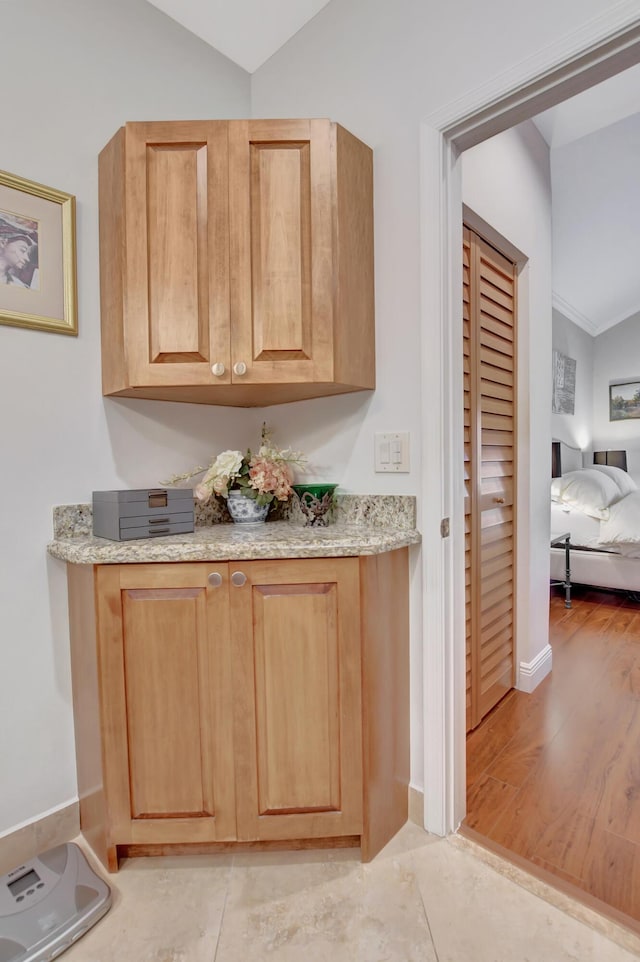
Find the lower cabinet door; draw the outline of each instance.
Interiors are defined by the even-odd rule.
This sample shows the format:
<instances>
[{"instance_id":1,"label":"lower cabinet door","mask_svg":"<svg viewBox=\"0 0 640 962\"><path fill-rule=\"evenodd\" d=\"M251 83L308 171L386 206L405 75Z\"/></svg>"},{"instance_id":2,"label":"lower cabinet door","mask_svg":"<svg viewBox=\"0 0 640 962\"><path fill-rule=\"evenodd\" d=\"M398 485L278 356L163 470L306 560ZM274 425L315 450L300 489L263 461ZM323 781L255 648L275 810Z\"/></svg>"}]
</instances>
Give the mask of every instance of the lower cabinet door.
<instances>
[{"instance_id":1,"label":"lower cabinet door","mask_svg":"<svg viewBox=\"0 0 640 962\"><path fill-rule=\"evenodd\" d=\"M229 566L230 625L233 648L236 796L238 838L245 840L289 839L360 835L362 831L362 766L359 571L357 558L239 562Z\"/></svg>"},{"instance_id":2,"label":"lower cabinet door","mask_svg":"<svg viewBox=\"0 0 640 962\"><path fill-rule=\"evenodd\" d=\"M154 844L224 840L236 838L227 565L175 564L104 566L98 567L99 648L105 784L109 805L113 844Z\"/></svg>"}]
</instances>

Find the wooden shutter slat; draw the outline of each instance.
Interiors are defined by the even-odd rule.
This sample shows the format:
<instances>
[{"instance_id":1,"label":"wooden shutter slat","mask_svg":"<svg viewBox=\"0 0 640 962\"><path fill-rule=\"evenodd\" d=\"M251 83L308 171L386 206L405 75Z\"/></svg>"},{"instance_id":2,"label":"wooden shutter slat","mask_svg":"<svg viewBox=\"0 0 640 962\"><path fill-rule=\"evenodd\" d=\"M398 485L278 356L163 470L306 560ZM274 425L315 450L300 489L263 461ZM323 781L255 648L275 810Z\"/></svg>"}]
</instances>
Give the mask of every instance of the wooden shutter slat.
<instances>
[{"instance_id":1,"label":"wooden shutter slat","mask_svg":"<svg viewBox=\"0 0 640 962\"><path fill-rule=\"evenodd\" d=\"M482 548L497 541L501 541L513 536L513 525L510 521L503 524L499 524L492 527L486 527L481 530L481 544Z\"/></svg>"},{"instance_id":2,"label":"wooden shutter slat","mask_svg":"<svg viewBox=\"0 0 640 962\"><path fill-rule=\"evenodd\" d=\"M481 473L483 478L498 477L513 477L514 473L514 469L513 462L508 460L490 460L486 459L482 461Z\"/></svg>"},{"instance_id":3,"label":"wooden shutter slat","mask_svg":"<svg viewBox=\"0 0 640 962\"><path fill-rule=\"evenodd\" d=\"M481 302L484 310L490 309L491 302L511 311L513 306L513 301L512 297L491 284L484 276L481 280Z\"/></svg>"},{"instance_id":4,"label":"wooden shutter slat","mask_svg":"<svg viewBox=\"0 0 640 962\"><path fill-rule=\"evenodd\" d=\"M482 347L480 351L480 360L483 372L482 376L490 380L494 378L502 383L513 384L513 359L511 355L497 352L487 347ZM490 368L496 368L500 371L504 371L510 375L510 380L506 381L500 379L500 374L491 372Z\"/></svg>"},{"instance_id":5,"label":"wooden shutter slat","mask_svg":"<svg viewBox=\"0 0 640 962\"><path fill-rule=\"evenodd\" d=\"M508 611L497 618L491 625L483 627L481 634L481 644L483 645L492 638L495 633L504 629L505 628L512 626L512 612Z\"/></svg>"},{"instance_id":6,"label":"wooden shutter slat","mask_svg":"<svg viewBox=\"0 0 640 962\"><path fill-rule=\"evenodd\" d=\"M501 399L513 403L513 387L504 385L494 380L488 380L483 378L481 381L481 390L483 397ZM465 375L465 386L466 384L466 379L469 375Z\"/></svg>"},{"instance_id":7,"label":"wooden shutter slat","mask_svg":"<svg viewBox=\"0 0 640 962\"><path fill-rule=\"evenodd\" d=\"M512 358L514 349L511 341L501 337L487 330L483 329L480 338L480 343L487 348Z\"/></svg>"},{"instance_id":8,"label":"wooden shutter slat","mask_svg":"<svg viewBox=\"0 0 640 962\"><path fill-rule=\"evenodd\" d=\"M511 606L511 600L512 586L509 581L508 583L501 583L489 590L481 590L481 602L480 606L483 617L490 617L491 610L500 602L506 599Z\"/></svg>"},{"instance_id":9,"label":"wooden shutter slat","mask_svg":"<svg viewBox=\"0 0 640 962\"><path fill-rule=\"evenodd\" d=\"M483 545L481 551L481 555L483 563L503 554L513 554L513 538L505 538L487 545Z\"/></svg>"}]
</instances>

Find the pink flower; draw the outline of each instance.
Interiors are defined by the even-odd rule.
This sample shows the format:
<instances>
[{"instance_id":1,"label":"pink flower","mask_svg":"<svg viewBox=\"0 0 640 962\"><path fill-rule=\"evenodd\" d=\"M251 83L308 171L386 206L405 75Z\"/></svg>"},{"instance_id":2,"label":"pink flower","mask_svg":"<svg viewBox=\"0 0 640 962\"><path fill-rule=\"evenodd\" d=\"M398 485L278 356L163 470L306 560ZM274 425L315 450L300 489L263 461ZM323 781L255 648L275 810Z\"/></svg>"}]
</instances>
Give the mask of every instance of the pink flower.
<instances>
[{"instance_id":1,"label":"pink flower","mask_svg":"<svg viewBox=\"0 0 640 962\"><path fill-rule=\"evenodd\" d=\"M293 479L291 471L287 464L282 461L276 461L259 453L249 461L249 485L261 494L272 494L279 500L287 500L292 491L291 484Z\"/></svg>"},{"instance_id":2,"label":"pink flower","mask_svg":"<svg viewBox=\"0 0 640 962\"><path fill-rule=\"evenodd\" d=\"M210 498L212 494L211 484L203 481L204 482L199 483L194 490L194 495L197 500L205 504Z\"/></svg>"}]
</instances>

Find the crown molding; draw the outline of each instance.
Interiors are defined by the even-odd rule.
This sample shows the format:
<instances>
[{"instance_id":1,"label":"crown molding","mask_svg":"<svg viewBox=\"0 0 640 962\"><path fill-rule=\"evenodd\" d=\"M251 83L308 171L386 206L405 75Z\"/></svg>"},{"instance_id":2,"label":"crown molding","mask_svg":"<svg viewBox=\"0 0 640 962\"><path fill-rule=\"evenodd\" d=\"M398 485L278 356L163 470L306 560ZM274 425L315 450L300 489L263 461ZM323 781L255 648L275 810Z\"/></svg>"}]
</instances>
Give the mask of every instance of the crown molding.
<instances>
[{"instance_id":1,"label":"crown molding","mask_svg":"<svg viewBox=\"0 0 640 962\"><path fill-rule=\"evenodd\" d=\"M600 335L611 328L640 313L640 301L631 310L627 309L623 314L615 316L601 323L597 324L554 291L552 291L552 306L567 318L593 337Z\"/></svg>"},{"instance_id":2,"label":"crown molding","mask_svg":"<svg viewBox=\"0 0 640 962\"><path fill-rule=\"evenodd\" d=\"M591 336L595 337L600 331L593 321L554 291L552 293L552 306L560 312L564 316L581 328Z\"/></svg>"},{"instance_id":3,"label":"crown molding","mask_svg":"<svg viewBox=\"0 0 640 962\"><path fill-rule=\"evenodd\" d=\"M636 315L640 313L640 301L630 310L625 310L624 314L615 317L606 321L598 326L597 334L600 334Z\"/></svg>"}]
</instances>

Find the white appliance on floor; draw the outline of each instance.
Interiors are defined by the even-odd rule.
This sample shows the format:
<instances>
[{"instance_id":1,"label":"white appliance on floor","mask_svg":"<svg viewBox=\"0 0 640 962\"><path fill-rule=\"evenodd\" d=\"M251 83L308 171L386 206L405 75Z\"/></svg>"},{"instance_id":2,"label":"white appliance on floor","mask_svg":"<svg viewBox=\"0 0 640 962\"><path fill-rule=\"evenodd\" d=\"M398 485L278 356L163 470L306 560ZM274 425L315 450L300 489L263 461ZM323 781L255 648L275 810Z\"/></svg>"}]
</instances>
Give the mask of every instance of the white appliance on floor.
<instances>
[{"instance_id":1,"label":"white appliance on floor","mask_svg":"<svg viewBox=\"0 0 640 962\"><path fill-rule=\"evenodd\" d=\"M93 871L79 847L73 843L65 843L25 862L0 878L0 962L46 962L59 956L106 914L111 905L111 891L108 885Z\"/></svg>"}]
</instances>

